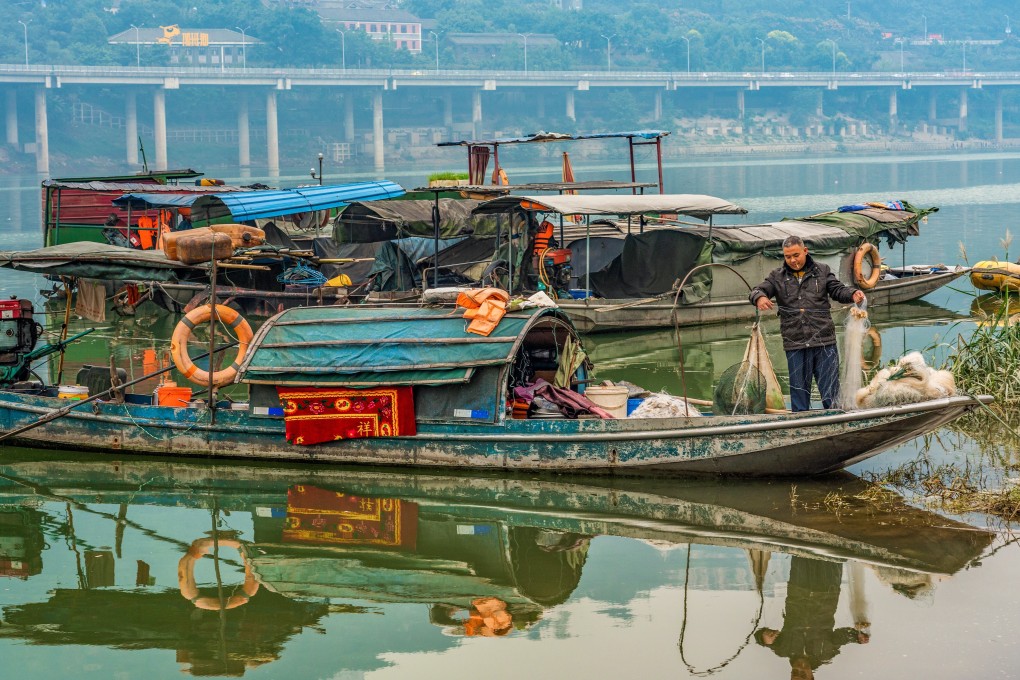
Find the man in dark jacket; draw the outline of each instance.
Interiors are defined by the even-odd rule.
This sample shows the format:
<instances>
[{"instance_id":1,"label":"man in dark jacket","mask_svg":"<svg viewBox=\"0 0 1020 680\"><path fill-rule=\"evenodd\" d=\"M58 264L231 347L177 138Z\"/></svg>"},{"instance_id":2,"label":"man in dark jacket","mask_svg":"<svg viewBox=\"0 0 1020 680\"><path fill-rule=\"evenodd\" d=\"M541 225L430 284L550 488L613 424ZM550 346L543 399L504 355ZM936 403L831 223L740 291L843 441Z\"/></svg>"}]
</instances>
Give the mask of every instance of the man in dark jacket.
<instances>
[{"instance_id":1,"label":"man in dark jacket","mask_svg":"<svg viewBox=\"0 0 1020 680\"><path fill-rule=\"evenodd\" d=\"M783 241L784 265L772 271L765 280L751 291L749 299L761 311L773 309L772 297L776 300L781 326L781 332L788 363L792 411L809 410L812 379L816 381L822 398L823 408L830 409L835 402L839 391L839 363L834 324L831 317L829 297L841 303L862 302L866 299L864 293L841 283L827 265L815 262L810 256L803 240L792 235Z\"/></svg>"}]
</instances>

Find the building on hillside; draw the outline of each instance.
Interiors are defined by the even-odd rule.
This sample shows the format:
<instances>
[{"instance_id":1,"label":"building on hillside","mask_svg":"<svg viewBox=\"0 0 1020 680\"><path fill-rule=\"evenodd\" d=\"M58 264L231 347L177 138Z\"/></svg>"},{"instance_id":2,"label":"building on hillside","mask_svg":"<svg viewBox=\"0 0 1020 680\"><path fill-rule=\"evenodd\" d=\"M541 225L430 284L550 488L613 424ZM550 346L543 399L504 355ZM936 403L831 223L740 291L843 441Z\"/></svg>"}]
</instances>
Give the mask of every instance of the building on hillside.
<instances>
[{"instance_id":1,"label":"building on hillside","mask_svg":"<svg viewBox=\"0 0 1020 680\"><path fill-rule=\"evenodd\" d=\"M344 31L353 30L365 32L371 39L391 41L396 49L403 49L415 53L421 52L422 46L423 20L406 11L397 9L370 9L350 8L354 4L365 4L365 0L358 2L343 3L342 7L331 4L320 3L314 8L324 22Z\"/></svg>"},{"instance_id":2,"label":"building on hillside","mask_svg":"<svg viewBox=\"0 0 1020 680\"><path fill-rule=\"evenodd\" d=\"M246 67L247 49L262 42L243 32L218 28L205 29L195 28L182 28L176 25L153 28L132 28L112 36L107 40L110 45L126 45L135 47L136 64L140 62L144 50L147 64L151 61L148 57L154 48L166 50L165 64L195 66Z\"/></svg>"}]
</instances>

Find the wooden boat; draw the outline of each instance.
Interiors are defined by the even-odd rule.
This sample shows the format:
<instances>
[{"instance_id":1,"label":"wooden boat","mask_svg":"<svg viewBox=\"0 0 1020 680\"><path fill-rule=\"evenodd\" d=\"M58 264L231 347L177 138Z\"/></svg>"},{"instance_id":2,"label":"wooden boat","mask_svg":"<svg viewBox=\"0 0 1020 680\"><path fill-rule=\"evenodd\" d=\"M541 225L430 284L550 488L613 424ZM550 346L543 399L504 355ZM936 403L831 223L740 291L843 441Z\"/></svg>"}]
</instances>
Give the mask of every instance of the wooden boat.
<instances>
[{"instance_id":1,"label":"wooden boat","mask_svg":"<svg viewBox=\"0 0 1020 680\"><path fill-rule=\"evenodd\" d=\"M313 307L287 310L261 326L245 356L236 359L236 381L249 386L248 401L226 410L152 405L152 398L127 398L124 403L94 401L68 407L57 398L56 390L31 383L0 393L0 425L16 442L30 446L167 455L553 472L741 476L756 477L813 475L838 470L947 423L992 398L961 396L886 408L755 415L649 419L516 419L509 417L510 389L532 382L540 361L555 372L559 357L569 356L577 340L572 325L560 310L548 308L508 313L489 337L466 332L462 315L447 308ZM589 380L590 364L583 362L565 369L582 391ZM66 416L47 420L62 405Z\"/></svg>"},{"instance_id":2,"label":"wooden boat","mask_svg":"<svg viewBox=\"0 0 1020 680\"><path fill-rule=\"evenodd\" d=\"M981 290L1005 292L1013 292L1020 291L1020 263L1000 262L995 260L977 262L970 271L970 279L973 286Z\"/></svg>"},{"instance_id":3,"label":"wooden boat","mask_svg":"<svg viewBox=\"0 0 1020 680\"><path fill-rule=\"evenodd\" d=\"M902 269L898 275L859 262L858 250L873 248L881 237L900 244L919 232L919 223L938 208L919 209L899 201L891 209L871 204L846 212L835 211L760 225L714 225L710 219L717 214L742 214L747 211L714 197L686 195L614 196L534 196L505 196L480 205L474 212L480 214L521 211L562 224L570 216L584 216L585 225L558 228L560 247L569 249L572 272L572 299L561 296L559 303L581 332L701 325L753 319L759 313L748 301L749 287L761 282L771 270L782 264L781 244L787 236L801 236L816 260L826 263L845 282L856 282L868 293L869 309L915 300L934 291L966 273L968 268L942 265ZM648 218L671 213L710 221L704 226Z\"/></svg>"}]
</instances>

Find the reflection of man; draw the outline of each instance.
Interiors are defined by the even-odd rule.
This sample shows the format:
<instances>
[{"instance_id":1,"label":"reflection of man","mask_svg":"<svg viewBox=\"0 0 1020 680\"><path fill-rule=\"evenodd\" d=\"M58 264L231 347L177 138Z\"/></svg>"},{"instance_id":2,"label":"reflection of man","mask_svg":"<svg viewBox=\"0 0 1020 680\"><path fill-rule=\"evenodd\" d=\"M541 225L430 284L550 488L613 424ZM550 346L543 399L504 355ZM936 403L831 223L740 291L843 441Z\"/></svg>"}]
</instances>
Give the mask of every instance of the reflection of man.
<instances>
[{"instance_id":1,"label":"reflection of man","mask_svg":"<svg viewBox=\"0 0 1020 680\"><path fill-rule=\"evenodd\" d=\"M841 283L826 264L814 262L801 238L789 235L783 242L784 265L772 271L765 280L751 291L749 299L760 311L772 309L774 305L770 298L775 298L781 325L781 333L788 363L792 411L809 410L812 379L817 383L825 409L831 408L835 402L839 391L838 368L835 328L830 312L829 298L844 303L865 301L865 294Z\"/></svg>"},{"instance_id":2,"label":"reflection of man","mask_svg":"<svg viewBox=\"0 0 1020 680\"><path fill-rule=\"evenodd\" d=\"M793 556L785 606L785 615L782 631L763 627L754 634L759 644L769 647L778 655L790 659L791 679L796 680L809 680L814 677L813 670L836 656L843 645L852 642L865 645L869 640L869 634L856 628L835 628L835 613L839 598L843 564Z\"/></svg>"}]
</instances>

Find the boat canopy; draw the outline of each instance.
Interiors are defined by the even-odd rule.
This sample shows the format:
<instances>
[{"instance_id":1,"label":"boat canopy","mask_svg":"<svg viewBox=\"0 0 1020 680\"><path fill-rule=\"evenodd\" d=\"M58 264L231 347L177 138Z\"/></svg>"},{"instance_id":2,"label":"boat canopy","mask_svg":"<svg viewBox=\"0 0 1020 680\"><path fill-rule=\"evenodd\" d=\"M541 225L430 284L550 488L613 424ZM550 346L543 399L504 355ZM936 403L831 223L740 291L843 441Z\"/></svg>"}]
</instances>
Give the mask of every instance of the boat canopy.
<instances>
[{"instance_id":1,"label":"boat canopy","mask_svg":"<svg viewBox=\"0 0 1020 680\"><path fill-rule=\"evenodd\" d=\"M487 146L512 144L572 141L581 140L618 138L654 140L670 135L669 131L657 130L638 130L617 132L582 134L572 134L549 132L538 132L528 136L482 140L463 140L437 143L437 146Z\"/></svg>"},{"instance_id":2,"label":"boat canopy","mask_svg":"<svg viewBox=\"0 0 1020 680\"><path fill-rule=\"evenodd\" d=\"M189 265L166 257L162 250L141 250L91 242L79 241L27 251L14 251L0 252L0 267L49 275L81 277L86 278L125 281L148 281L175 282L209 267L202 265Z\"/></svg>"},{"instance_id":3,"label":"boat canopy","mask_svg":"<svg viewBox=\"0 0 1020 680\"><path fill-rule=\"evenodd\" d=\"M338 243L369 243L409 237L436 237L435 228L433 224L433 212L436 202L429 200L380 200L365 202L357 201L350 204L337 219L334 230L334 240ZM472 211L479 205L480 201L468 199L440 198L439 203L439 238L447 239L470 235L478 237L494 236L497 231L497 218L490 215L483 216L473 215Z\"/></svg>"},{"instance_id":4,"label":"boat canopy","mask_svg":"<svg viewBox=\"0 0 1020 680\"><path fill-rule=\"evenodd\" d=\"M252 190L248 187L217 185L165 184L138 182L83 181L79 182L58 180L44 180L41 186L45 192L53 192L71 190L78 190L92 192L115 192L119 195L130 192L152 194L195 194L200 195L230 193L247 193Z\"/></svg>"},{"instance_id":5,"label":"boat canopy","mask_svg":"<svg viewBox=\"0 0 1020 680\"><path fill-rule=\"evenodd\" d=\"M142 210L165 208L189 208L199 198L200 194L165 194L143 193L129 193L112 200L112 204L123 209Z\"/></svg>"},{"instance_id":6,"label":"boat canopy","mask_svg":"<svg viewBox=\"0 0 1020 680\"><path fill-rule=\"evenodd\" d=\"M394 198L404 194L404 189L394 182L384 180L376 182L364 182L327 186L315 185L282 190L253 191L204 196L192 205L192 221L210 221L226 218L239 222L263 218L270 218L342 207L354 202Z\"/></svg>"},{"instance_id":7,"label":"boat canopy","mask_svg":"<svg viewBox=\"0 0 1020 680\"><path fill-rule=\"evenodd\" d=\"M540 196L505 196L488 201L474 209L475 214L501 213L509 211L518 206L529 210L558 213L564 215L615 215L620 216L656 213L674 213L705 220L714 215L723 214L746 214L747 210L724 199L706 195L692 194L604 195L567 195Z\"/></svg>"},{"instance_id":8,"label":"boat canopy","mask_svg":"<svg viewBox=\"0 0 1020 680\"><path fill-rule=\"evenodd\" d=\"M447 308L355 307L309 307L287 310L267 321L257 333L241 367L238 382L272 385L362 387L389 385L429 386L468 383L479 368L505 367L514 357L525 336L544 319L549 318L562 326L564 337L573 333L573 327L557 309L537 309L506 314L491 335L486 337L466 332L467 322L459 312ZM491 385L493 395L497 385Z\"/></svg>"},{"instance_id":9,"label":"boat canopy","mask_svg":"<svg viewBox=\"0 0 1020 680\"><path fill-rule=\"evenodd\" d=\"M800 218L787 218L783 221L808 222L831 225L864 239L886 237L889 244L906 242L907 237L919 235L919 224L927 219L927 216L938 211L938 207L918 208L905 201L874 202L845 206L833 211Z\"/></svg>"}]
</instances>

